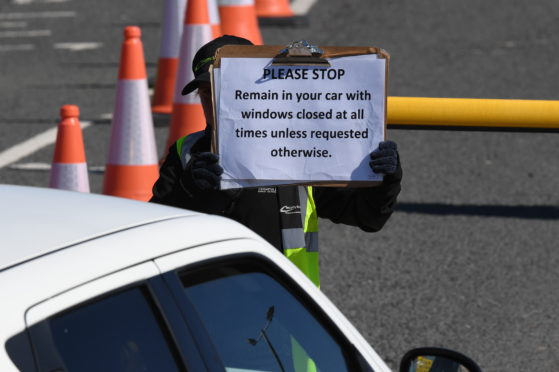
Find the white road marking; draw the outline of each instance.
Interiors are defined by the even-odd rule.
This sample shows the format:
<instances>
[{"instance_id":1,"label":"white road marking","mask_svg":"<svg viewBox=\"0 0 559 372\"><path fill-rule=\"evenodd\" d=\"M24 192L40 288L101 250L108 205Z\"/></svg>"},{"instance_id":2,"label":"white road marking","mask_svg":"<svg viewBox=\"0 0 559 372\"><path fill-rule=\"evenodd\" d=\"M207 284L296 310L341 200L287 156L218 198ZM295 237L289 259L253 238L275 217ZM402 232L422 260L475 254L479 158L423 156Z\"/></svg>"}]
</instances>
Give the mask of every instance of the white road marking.
<instances>
[{"instance_id":1,"label":"white road marking","mask_svg":"<svg viewBox=\"0 0 559 372\"><path fill-rule=\"evenodd\" d=\"M317 0L294 0L291 6L292 11L297 15L301 16L302 15L306 15L309 11L311 7L315 4Z\"/></svg>"},{"instance_id":2,"label":"white road marking","mask_svg":"<svg viewBox=\"0 0 559 372\"><path fill-rule=\"evenodd\" d=\"M30 30L28 31L0 31L0 38L8 38L29 37L43 37L52 35L50 30Z\"/></svg>"},{"instance_id":3,"label":"white road marking","mask_svg":"<svg viewBox=\"0 0 559 372\"><path fill-rule=\"evenodd\" d=\"M58 127L56 126L34 136L25 141L13 146L2 152L0 152L0 169L19 160L51 144L55 143L57 134ZM92 122L84 121L80 122L82 130L92 125Z\"/></svg>"},{"instance_id":4,"label":"white road marking","mask_svg":"<svg viewBox=\"0 0 559 372\"><path fill-rule=\"evenodd\" d=\"M25 51L34 50L35 46L32 44L17 44L15 45L0 45L0 52Z\"/></svg>"},{"instance_id":5,"label":"white road marking","mask_svg":"<svg viewBox=\"0 0 559 372\"><path fill-rule=\"evenodd\" d=\"M12 0L12 3L18 5L25 5L33 3L62 3L70 1L71 0Z\"/></svg>"},{"instance_id":6,"label":"white road marking","mask_svg":"<svg viewBox=\"0 0 559 372\"><path fill-rule=\"evenodd\" d=\"M88 171L93 172L105 172L105 166L88 166Z\"/></svg>"},{"instance_id":7,"label":"white road marking","mask_svg":"<svg viewBox=\"0 0 559 372\"><path fill-rule=\"evenodd\" d=\"M79 51L97 49L103 46L103 44L98 42L67 42L63 43L58 43L54 44L54 48L57 49L64 49L72 51Z\"/></svg>"},{"instance_id":8,"label":"white road marking","mask_svg":"<svg viewBox=\"0 0 559 372\"><path fill-rule=\"evenodd\" d=\"M51 163L41 163L35 162L37 163L20 163L12 164L7 167L10 169L16 170L31 171L50 171L51 167L52 167ZM88 166L88 171L93 172L100 173L105 172L105 166Z\"/></svg>"},{"instance_id":9,"label":"white road marking","mask_svg":"<svg viewBox=\"0 0 559 372\"><path fill-rule=\"evenodd\" d=\"M5 22L0 22L0 28L24 28L27 26L27 22L17 21L3 21Z\"/></svg>"},{"instance_id":10,"label":"white road marking","mask_svg":"<svg viewBox=\"0 0 559 372\"><path fill-rule=\"evenodd\" d=\"M73 11L44 11L42 12L26 12L4 13L0 13L0 20L28 19L41 18L54 18L75 17L77 12Z\"/></svg>"},{"instance_id":11,"label":"white road marking","mask_svg":"<svg viewBox=\"0 0 559 372\"><path fill-rule=\"evenodd\" d=\"M9 169L20 170L42 171L46 171L51 169L51 164L47 163L20 163L16 164L12 164L8 166Z\"/></svg>"}]
</instances>

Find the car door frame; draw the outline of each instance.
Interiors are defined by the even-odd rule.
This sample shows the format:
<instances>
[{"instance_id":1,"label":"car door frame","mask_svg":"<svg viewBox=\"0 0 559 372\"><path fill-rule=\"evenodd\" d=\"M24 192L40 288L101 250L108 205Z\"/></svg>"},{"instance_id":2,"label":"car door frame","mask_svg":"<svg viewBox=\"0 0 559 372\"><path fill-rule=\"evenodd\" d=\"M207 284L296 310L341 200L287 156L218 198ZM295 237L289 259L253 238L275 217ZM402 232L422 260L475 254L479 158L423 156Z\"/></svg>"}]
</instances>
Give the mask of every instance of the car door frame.
<instances>
[{"instance_id":1,"label":"car door frame","mask_svg":"<svg viewBox=\"0 0 559 372\"><path fill-rule=\"evenodd\" d=\"M202 348L202 353L210 366L223 368L223 364L193 306L184 295L184 290L178 273L191 267L209 264L213 261L221 261L226 259L253 256L269 262L271 267L283 277L290 282L290 288L295 291L294 295L308 307L314 314L318 314L324 320L331 324L333 331L337 333L349 344L347 350L350 358L356 358L352 361L360 368L372 367L375 372L387 372L391 371L384 361L329 299L294 265L277 250L262 241L248 238L240 238L210 243L176 252L154 259L156 264L160 271L162 276L182 310L185 320L193 331L197 339L203 339L206 347Z\"/></svg>"},{"instance_id":2,"label":"car door frame","mask_svg":"<svg viewBox=\"0 0 559 372\"><path fill-rule=\"evenodd\" d=\"M57 352L51 349L55 346L50 341L41 326L45 321L59 313L84 305L130 288L143 287L147 289L150 299L155 306L165 328L161 330L169 337L169 341L175 349L182 368L189 371L209 371L202 357L198 346L184 320L181 312L154 262L150 261L129 267L85 283L68 290L30 307L25 314L26 325L31 344L36 367L38 371L54 369L60 363Z\"/></svg>"}]
</instances>

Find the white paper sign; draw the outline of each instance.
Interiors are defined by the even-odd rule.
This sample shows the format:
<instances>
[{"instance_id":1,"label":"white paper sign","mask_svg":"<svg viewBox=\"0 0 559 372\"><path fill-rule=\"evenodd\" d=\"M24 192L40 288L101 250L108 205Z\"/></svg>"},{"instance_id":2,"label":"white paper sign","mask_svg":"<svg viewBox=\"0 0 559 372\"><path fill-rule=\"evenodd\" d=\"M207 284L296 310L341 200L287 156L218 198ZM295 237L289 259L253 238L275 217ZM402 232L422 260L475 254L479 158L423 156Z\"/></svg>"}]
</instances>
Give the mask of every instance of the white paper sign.
<instances>
[{"instance_id":1,"label":"white paper sign","mask_svg":"<svg viewBox=\"0 0 559 372\"><path fill-rule=\"evenodd\" d=\"M386 60L373 54L329 59L330 67L307 66L272 66L270 58L221 58L221 67L213 70L216 101L218 150L223 171L221 188L280 184L309 183L319 181L377 181L382 179L381 175L374 174L369 166L369 155L384 138Z\"/></svg>"}]
</instances>

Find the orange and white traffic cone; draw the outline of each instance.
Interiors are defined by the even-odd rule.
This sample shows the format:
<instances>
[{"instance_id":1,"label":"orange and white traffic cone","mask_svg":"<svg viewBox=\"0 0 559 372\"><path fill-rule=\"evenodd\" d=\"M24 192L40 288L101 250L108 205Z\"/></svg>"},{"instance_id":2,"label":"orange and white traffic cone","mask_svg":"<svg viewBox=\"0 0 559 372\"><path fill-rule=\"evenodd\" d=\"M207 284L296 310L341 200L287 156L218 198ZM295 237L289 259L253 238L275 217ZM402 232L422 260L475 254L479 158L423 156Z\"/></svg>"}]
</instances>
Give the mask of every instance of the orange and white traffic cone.
<instances>
[{"instance_id":1,"label":"orange and white traffic cone","mask_svg":"<svg viewBox=\"0 0 559 372\"><path fill-rule=\"evenodd\" d=\"M179 138L188 134L204 129L206 125L206 121L200 99L196 94L183 95L181 94L183 87L195 77L191 67L193 58L198 49L212 40L214 36L210 22L208 0L188 0L179 55L179 64L175 88L173 108L166 146L167 149Z\"/></svg>"},{"instance_id":2,"label":"orange and white traffic cone","mask_svg":"<svg viewBox=\"0 0 559 372\"><path fill-rule=\"evenodd\" d=\"M211 30L212 28L212 37L217 38L223 34L223 30L222 28L220 15L217 3L217 0L208 0L208 8Z\"/></svg>"},{"instance_id":3,"label":"orange and white traffic cone","mask_svg":"<svg viewBox=\"0 0 559 372\"><path fill-rule=\"evenodd\" d=\"M242 37L249 40L256 45L261 45L263 42L259 27L255 9L254 0L219 0L219 8L221 23L221 29L224 34Z\"/></svg>"},{"instance_id":4,"label":"orange and white traffic cone","mask_svg":"<svg viewBox=\"0 0 559 372\"><path fill-rule=\"evenodd\" d=\"M152 193L152 187L159 175L156 147L153 124L150 108L146 69L140 28L133 26L127 26L124 31L125 40L122 45L115 106L113 117L110 143L103 188L103 194L111 195L144 201L150 200Z\"/></svg>"},{"instance_id":5,"label":"orange and white traffic cone","mask_svg":"<svg viewBox=\"0 0 559 372\"><path fill-rule=\"evenodd\" d=\"M59 122L54 154L51 169L49 187L53 188L90 193L88 173L83 140L82 132L79 120L79 108L74 105L63 105L60 110L61 121Z\"/></svg>"},{"instance_id":6,"label":"orange and white traffic cone","mask_svg":"<svg viewBox=\"0 0 559 372\"><path fill-rule=\"evenodd\" d=\"M288 0L256 0L255 4L256 6L256 13L258 17L267 18L286 18L295 16L295 15L291 8Z\"/></svg>"},{"instance_id":7,"label":"orange and white traffic cone","mask_svg":"<svg viewBox=\"0 0 559 372\"><path fill-rule=\"evenodd\" d=\"M171 114L172 110L173 98L178 63L179 49L183 26L185 9L187 0L165 0L164 5L162 28L160 50L157 70L157 74L152 103L152 112L162 114Z\"/></svg>"}]
</instances>

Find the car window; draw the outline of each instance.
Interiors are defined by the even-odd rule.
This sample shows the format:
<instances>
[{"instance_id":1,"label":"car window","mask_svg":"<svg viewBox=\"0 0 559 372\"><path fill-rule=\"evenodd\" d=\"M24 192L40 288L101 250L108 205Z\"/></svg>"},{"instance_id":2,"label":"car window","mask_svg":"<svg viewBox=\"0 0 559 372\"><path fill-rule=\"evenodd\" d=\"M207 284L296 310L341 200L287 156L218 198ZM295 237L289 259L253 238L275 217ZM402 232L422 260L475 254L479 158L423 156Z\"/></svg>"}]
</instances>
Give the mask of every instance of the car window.
<instances>
[{"instance_id":1,"label":"car window","mask_svg":"<svg viewBox=\"0 0 559 372\"><path fill-rule=\"evenodd\" d=\"M289 289L285 282L264 262L242 260L236 262L216 263L203 267L184 271L179 273L187 297L195 308L214 345L217 352L228 372L296 371L294 372L331 371L341 372L350 370L344 355L350 355L347 344L329 330L331 326L311 312Z\"/></svg>"},{"instance_id":2,"label":"car window","mask_svg":"<svg viewBox=\"0 0 559 372\"><path fill-rule=\"evenodd\" d=\"M95 371L183 371L178 361L177 354L155 306L152 302L146 289L142 287L134 287L78 306L45 320L31 330L32 338L38 355L40 370L78 371L82 372Z\"/></svg>"}]
</instances>

